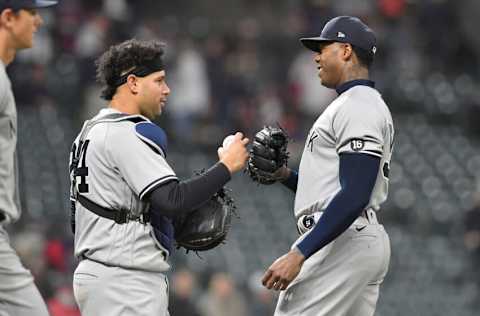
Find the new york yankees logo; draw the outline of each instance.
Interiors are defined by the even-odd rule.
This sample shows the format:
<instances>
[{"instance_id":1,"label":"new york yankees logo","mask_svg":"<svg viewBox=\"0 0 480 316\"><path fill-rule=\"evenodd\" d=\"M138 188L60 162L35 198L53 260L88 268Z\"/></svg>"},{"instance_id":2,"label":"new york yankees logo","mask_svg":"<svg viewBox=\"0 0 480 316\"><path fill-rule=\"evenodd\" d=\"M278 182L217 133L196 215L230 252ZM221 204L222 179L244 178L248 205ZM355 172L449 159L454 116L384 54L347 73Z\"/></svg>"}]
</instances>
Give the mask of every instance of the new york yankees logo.
<instances>
[{"instance_id":1,"label":"new york yankees logo","mask_svg":"<svg viewBox=\"0 0 480 316\"><path fill-rule=\"evenodd\" d=\"M314 131L310 134L308 142L307 147L309 147L311 152L313 152L313 143L314 139L316 139L319 135L315 132L317 131Z\"/></svg>"}]
</instances>

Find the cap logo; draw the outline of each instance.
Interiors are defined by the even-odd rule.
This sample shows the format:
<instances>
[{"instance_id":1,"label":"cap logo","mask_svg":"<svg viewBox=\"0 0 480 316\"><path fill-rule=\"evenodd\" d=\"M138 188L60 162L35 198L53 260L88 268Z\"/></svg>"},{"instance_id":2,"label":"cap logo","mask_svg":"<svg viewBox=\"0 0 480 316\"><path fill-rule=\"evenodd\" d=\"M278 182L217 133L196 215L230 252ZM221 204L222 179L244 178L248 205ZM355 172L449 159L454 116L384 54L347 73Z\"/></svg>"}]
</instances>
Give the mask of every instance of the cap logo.
<instances>
[{"instance_id":1,"label":"cap logo","mask_svg":"<svg viewBox=\"0 0 480 316\"><path fill-rule=\"evenodd\" d=\"M375 46L373 46L372 51L373 54L375 54L377 50L377 47Z\"/></svg>"},{"instance_id":2,"label":"cap logo","mask_svg":"<svg viewBox=\"0 0 480 316\"><path fill-rule=\"evenodd\" d=\"M338 32L337 35L338 38L344 38L347 36L342 32Z\"/></svg>"}]
</instances>

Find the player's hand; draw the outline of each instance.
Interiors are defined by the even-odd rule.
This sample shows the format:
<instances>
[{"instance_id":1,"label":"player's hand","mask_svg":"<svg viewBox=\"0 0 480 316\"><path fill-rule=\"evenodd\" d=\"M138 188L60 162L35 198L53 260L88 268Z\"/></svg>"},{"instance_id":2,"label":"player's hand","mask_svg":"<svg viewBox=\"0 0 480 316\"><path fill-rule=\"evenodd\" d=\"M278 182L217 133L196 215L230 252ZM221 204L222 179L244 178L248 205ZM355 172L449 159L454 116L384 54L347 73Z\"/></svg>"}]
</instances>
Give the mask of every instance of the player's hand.
<instances>
[{"instance_id":1,"label":"player's hand","mask_svg":"<svg viewBox=\"0 0 480 316\"><path fill-rule=\"evenodd\" d=\"M296 277L298 275L305 260L305 257L295 248L285 255L276 260L268 269L264 275L262 279L262 283L265 287L269 289L280 290L285 290L288 286Z\"/></svg>"},{"instance_id":2,"label":"player's hand","mask_svg":"<svg viewBox=\"0 0 480 316\"><path fill-rule=\"evenodd\" d=\"M229 170L231 174L244 169L246 162L248 158L248 152L246 146L250 140L248 138L244 138L243 134L241 132L237 132L234 136L233 141L226 148L222 147L218 147L218 153L219 159Z\"/></svg>"}]
</instances>

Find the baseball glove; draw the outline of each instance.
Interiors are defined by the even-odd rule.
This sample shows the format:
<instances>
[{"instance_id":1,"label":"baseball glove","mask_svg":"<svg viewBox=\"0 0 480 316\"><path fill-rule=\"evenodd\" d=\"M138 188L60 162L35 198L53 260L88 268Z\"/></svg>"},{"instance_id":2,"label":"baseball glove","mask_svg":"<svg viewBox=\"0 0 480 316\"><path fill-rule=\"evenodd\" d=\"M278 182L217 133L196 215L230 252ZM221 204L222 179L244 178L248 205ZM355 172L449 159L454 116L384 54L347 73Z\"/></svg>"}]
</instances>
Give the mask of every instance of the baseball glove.
<instances>
[{"instance_id":1,"label":"baseball glove","mask_svg":"<svg viewBox=\"0 0 480 316\"><path fill-rule=\"evenodd\" d=\"M289 153L287 152L288 136L285 130L280 127L265 126L263 129L256 133L254 139L250 152L247 168L247 172L254 181L267 185L272 184L279 180L279 177L276 172L283 166L286 166L288 162Z\"/></svg>"},{"instance_id":2,"label":"baseball glove","mask_svg":"<svg viewBox=\"0 0 480 316\"><path fill-rule=\"evenodd\" d=\"M236 208L233 200L227 193L225 188L223 188L213 195L212 198L195 210L182 217L178 218L174 221L175 237L177 248L184 247L187 251L205 251L214 248L225 241L226 237L231 226L231 220Z\"/></svg>"}]
</instances>

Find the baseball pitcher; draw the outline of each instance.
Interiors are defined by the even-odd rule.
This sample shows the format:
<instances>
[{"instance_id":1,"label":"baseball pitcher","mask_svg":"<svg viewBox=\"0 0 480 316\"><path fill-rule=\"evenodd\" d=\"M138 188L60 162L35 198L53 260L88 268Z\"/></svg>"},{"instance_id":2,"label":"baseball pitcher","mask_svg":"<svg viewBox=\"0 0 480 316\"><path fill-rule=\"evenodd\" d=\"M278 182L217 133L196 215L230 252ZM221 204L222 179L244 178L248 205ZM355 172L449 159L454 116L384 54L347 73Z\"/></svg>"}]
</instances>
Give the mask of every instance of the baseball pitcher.
<instances>
[{"instance_id":1,"label":"baseball pitcher","mask_svg":"<svg viewBox=\"0 0 480 316\"><path fill-rule=\"evenodd\" d=\"M387 197L389 168L393 145L394 129L390 111L369 77L369 69L376 51L376 40L373 31L356 17L340 16L329 21L318 37L302 38L301 43L315 53L314 58L322 85L336 89L338 96L318 118L311 128L305 143L298 173L285 166L285 142L277 142L282 131L265 128L255 136L248 167L253 179L268 184L278 180L295 192L294 212L300 237L295 241L289 252L275 261L267 270L262 281L267 288L281 291L275 312L276 316L369 316L373 315L379 294L379 287L387 273L390 256L390 242L383 226L378 223L376 214Z\"/></svg>"}]
</instances>

